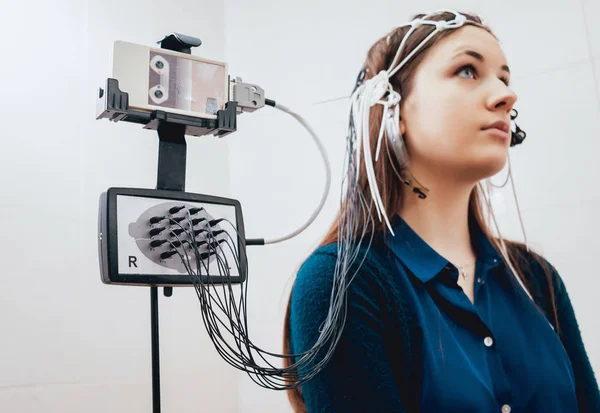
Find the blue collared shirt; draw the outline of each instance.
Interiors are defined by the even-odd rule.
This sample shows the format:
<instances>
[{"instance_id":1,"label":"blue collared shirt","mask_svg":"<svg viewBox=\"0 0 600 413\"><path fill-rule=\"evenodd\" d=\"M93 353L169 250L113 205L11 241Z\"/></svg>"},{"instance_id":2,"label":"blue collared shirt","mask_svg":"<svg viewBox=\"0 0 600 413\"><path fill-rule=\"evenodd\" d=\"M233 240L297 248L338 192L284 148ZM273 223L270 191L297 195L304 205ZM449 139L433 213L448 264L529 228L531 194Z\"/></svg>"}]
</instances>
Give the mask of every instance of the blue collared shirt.
<instances>
[{"instance_id":1,"label":"blue collared shirt","mask_svg":"<svg viewBox=\"0 0 600 413\"><path fill-rule=\"evenodd\" d=\"M396 216L393 223L396 236L386 237L385 242L396 257L397 280L404 290L422 331L423 379L421 410L425 412L578 412L573 369L566 351L551 325L511 273L487 238L478 229L474 238L474 247L477 256L474 287L474 303L471 302L457 282L459 274L457 268L434 250L400 217Z\"/></svg>"}]
</instances>

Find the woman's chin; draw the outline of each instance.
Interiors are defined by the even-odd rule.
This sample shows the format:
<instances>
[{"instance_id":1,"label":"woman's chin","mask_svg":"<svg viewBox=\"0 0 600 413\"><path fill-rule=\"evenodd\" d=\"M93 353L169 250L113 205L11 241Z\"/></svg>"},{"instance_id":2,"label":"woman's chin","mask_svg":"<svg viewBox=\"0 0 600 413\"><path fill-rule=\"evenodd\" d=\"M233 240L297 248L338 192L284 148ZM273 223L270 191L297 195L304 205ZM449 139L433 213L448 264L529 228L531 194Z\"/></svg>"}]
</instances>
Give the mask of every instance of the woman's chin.
<instances>
[{"instance_id":1,"label":"woman's chin","mask_svg":"<svg viewBox=\"0 0 600 413\"><path fill-rule=\"evenodd\" d=\"M472 170L477 171L477 174L482 177L482 179L488 178L497 174L504 169L507 162L507 153L505 152L500 153L499 151L494 151L497 153L491 154L487 153L487 156L483 156L478 158L476 162L472 166Z\"/></svg>"}]
</instances>

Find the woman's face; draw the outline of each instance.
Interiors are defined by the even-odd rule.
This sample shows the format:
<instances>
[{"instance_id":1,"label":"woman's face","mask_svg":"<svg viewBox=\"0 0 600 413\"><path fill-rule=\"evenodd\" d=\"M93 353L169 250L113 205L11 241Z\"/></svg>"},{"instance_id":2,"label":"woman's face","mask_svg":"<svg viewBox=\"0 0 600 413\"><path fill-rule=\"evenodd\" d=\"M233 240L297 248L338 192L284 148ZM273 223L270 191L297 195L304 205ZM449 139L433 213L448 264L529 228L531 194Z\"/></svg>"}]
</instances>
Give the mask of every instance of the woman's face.
<instances>
[{"instance_id":1,"label":"woman's face","mask_svg":"<svg viewBox=\"0 0 600 413\"><path fill-rule=\"evenodd\" d=\"M416 177L433 174L440 177L476 182L499 172L505 164L510 141L482 129L497 121L504 121L510 126L510 112L518 96L507 86L510 78L505 57L495 37L483 29L466 25L441 40L431 48L417 69L411 94L402 100L401 113L401 131L406 141L411 162L411 168Z\"/></svg>"}]
</instances>

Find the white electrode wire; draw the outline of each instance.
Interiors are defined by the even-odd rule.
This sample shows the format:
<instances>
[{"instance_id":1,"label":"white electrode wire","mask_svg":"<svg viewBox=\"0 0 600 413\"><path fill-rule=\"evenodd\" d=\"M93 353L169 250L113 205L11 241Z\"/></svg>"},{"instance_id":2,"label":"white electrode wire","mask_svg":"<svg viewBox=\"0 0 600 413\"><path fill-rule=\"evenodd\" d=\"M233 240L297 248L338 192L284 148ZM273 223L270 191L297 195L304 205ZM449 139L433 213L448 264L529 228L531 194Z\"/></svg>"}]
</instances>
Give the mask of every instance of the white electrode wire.
<instances>
[{"instance_id":1,"label":"white electrode wire","mask_svg":"<svg viewBox=\"0 0 600 413\"><path fill-rule=\"evenodd\" d=\"M513 178L511 171L512 170L511 166L511 162L510 155L508 155L509 171L509 178L510 178L513 195L517 209L520 224L524 239L524 243L528 252L529 252L529 248L528 244L526 231L524 225L522 217L515 186Z\"/></svg>"},{"instance_id":2,"label":"white electrode wire","mask_svg":"<svg viewBox=\"0 0 600 413\"><path fill-rule=\"evenodd\" d=\"M171 230L178 242L168 242L179 256L190 277L201 304L202 320L217 351L227 363L249 374L250 378L262 387L279 390L294 388L313 378L331 358L344 329L348 307L348 288L365 263L375 235L375 208L381 223L383 214L386 224L390 226L376 186L369 135L369 122L370 108L376 104L384 105L384 116L390 124L385 126L389 136L400 136L391 126L398 127L400 95L395 92L389 83L390 71L400 69L415 51L397 66L381 73L361 86L350 102L350 118L346 150L346 173L343 177L338 230L336 267L333 276L328 315L319 327L319 336L310 349L294 354L281 355L263 350L250 340L247 319L248 273L242 273L241 261L236 258L246 253L244 247L236 251L234 237L225 231L225 237L215 238L225 230L213 232L211 227L222 221L227 222L237 235L238 245L241 237L234 224L226 219L209 221L202 241L196 238L204 229L196 231L188 210L189 231L176 220L173 224L186 232L189 240L182 240ZM323 195L316 210L304 225L284 237L261 241L266 245L289 239L301 233L313 222L322 209L329 193L331 178L330 164L323 143L303 118L286 107L271 101L270 105L292 116L308 130L319 149L326 168L326 181ZM434 24L437 30L459 27L466 20L462 15L449 22L415 21L412 28L422 24ZM231 266L237 267L238 274L247 276L244 288L240 289L239 306L231 282ZM365 172L371 194L368 201L358 180L362 152L365 159ZM293 359L288 367L280 368L270 362L265 356ZM496 221L492 214L500 241L503 258L515 275ZM375 151L375 162L379 157L385 122L382 121ZM482 190L483 199L491 212L491 198ZM222 327L236 342L228 342L221 333ZM190 262L190 253L186 248L192 249L196 272ZM214 310L219 309L228 318L224 321ZM231 253L234 262L227 262ZM262 359L267 366L258 365ZM400 50L394 60L399 60ZM523 288L528 292L517 276Z\"/></svg>"},{"instance_id":3,"label":"white electrode wire","mask_svg":"<svg viewBox=\"0 0 600 413\"><path fill-rule=\"evenodd\" d=\"M485 201L491 213L490 214L492 218L496 231L501 249L501 255L503 255L506 264L509 268L511 272L523 289L530 299L535 302L531 294L526 287L523 282L518 275L509 258L509 254L500 231L495 215L492 211L493 209L491 201L491 194L487 194L482 185L480 184Z\"/></svg>"},{"instance_id":4,"label":"white electrode wire","mask_svg":"<svg viewBox=\"0 0 600 413\"><path fill-rule=\"evenodd\" d=\"M367 80L357 88L351 97L351 116L358 134L359 146L356 158L360 160L361 153L360 148L362 144L362 152L365 164L365 169L373 202L380 222L384 221L391 234L395 235L385 210L375 175L370 144L369 128L370 124L370 108L379 103L384 107L379 134L377 141L375 159L377 161L383 137L387 128L387 138L392 140L391 136L399 136L399 106L402 96L394 90L389 79L396 74L403 66L439 32L463 26L467 20L465 16L451 10L447 11L442 10L427 15L421 19L416 19L402 26L412 26L404 37L389 68L380 72ZM435 26L434 30L424 39L398 64L401 54L408 39L416 29L423 25ZM443 12L449 12L455 15L454 19L449 21L440 21L426 20L431 16ZM389 46L390 36L387 40ZM355 177L358 181L358 173Z\"/></svg>"},{"instance_id":5,"label":"white electrode wire","mask_svg":"<svg viewBox=\"0 0 600 413\"><path fill-rule=\"evenodd\" d=\"M321 198L317 207L306 223L287 235L277 238L263 240L265 245L270 244L278 243L292 238L303 232L306 228L312 224L322 209L327 199L329 193L331 182L331 169L330 164L325 147L320 139L310 125L301 116L285 106L277 102L274 107L279 110L288 114L295 118L309 133L318 147L325 167L326 177L326 181Z\"/></svg>"}]
</instances>

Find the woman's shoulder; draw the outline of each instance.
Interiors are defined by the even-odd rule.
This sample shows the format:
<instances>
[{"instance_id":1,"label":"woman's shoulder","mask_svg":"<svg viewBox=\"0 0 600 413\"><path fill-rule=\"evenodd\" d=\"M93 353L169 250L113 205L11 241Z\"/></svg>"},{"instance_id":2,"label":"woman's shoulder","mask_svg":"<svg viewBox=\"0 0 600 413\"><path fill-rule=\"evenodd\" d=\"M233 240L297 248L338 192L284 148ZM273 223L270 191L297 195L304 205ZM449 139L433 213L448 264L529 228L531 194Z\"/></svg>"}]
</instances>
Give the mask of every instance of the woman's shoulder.
<instances>
[{"instance_id":1,"label":"woman's shoulder","mask_svg":"<svg viewBox=\"0 0 600 413\"><path fill-rule=\"evenodd\" d=\"M552 324L556 324L554 308L558 310L563 307L570 305L570 300L567 293L564 281L555 266L541 253L527 247L525 244L512 242L511 248L519 263L522 271L528 283L528 288L534 300L538 305Z\"/></svg>"},{"instance_id":2,"label":"woman's shoulder","mask_svg":"<svg viewBox=\"0 0 600 413\"><path fill-rule=\"evenodd\" d=\"M300 299L313 301L322 300L329 302L330 294L335 285L340 285L342 275L347 285L349 294L363 294L384 288L385 276L390 273L384 269L386 264L382 257L384 253L378 245L362 245L352 251L341 251L336 243L318 247L303 261L296 275L292 293L293 299ZM340 258L344 253L348 254L347 261L343 262Z\"/></svg>"},{"instance_id":3,"label":"woman's shoulder","mask_svg":"<svg viewBox=\"0 0 600 413\"><path fill-rule=\"evenodd\" d=\"M525 244L513 242L512 247L517 254L517 258L528 273L529 277L535 288L542 290L548 290L551 281L555 295L560 294L564 288L564 283L557 269L543 254L525 246Z\"/></svg>"},{"instance_id":4,"label":"woman's shoulder","mask_svg":"<svg viewBox=\"0 0 600 413\"><path fill-rule=\"evenodd\" d=\"M378 244L362 244L355 249L342 251L336 243L332 243L318 247L303 261L297 274L296 280L301 281L307 277L312 283L319 280L324 281L332 279L337 267L339 273L342 265L347 265L346 275L355 275L360 273L362 278L367 278L375 276L380 272L385 270L386 263L383 258L384 253ZM346 253L346 259L344 263L340 260Z\"/></svg>"}]
</instances>

